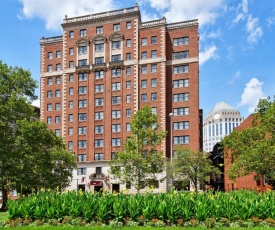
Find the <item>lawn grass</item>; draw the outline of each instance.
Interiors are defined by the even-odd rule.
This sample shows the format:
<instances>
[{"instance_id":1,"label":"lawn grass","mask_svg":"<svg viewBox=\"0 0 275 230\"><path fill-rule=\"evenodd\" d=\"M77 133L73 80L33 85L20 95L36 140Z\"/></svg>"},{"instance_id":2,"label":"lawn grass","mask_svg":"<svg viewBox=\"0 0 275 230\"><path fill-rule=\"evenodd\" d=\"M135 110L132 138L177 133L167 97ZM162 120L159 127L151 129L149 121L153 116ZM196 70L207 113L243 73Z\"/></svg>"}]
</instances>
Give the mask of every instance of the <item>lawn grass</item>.
<instances>
[{"instance_id":1,"label":"lawn grass","mask_svg":"<svg viewBox=\"0 0 275 230\"><path fill-rule=\"evenodd\" d=\"M8 219L8 215L7 212L0 212L0 221L3 221Z\"/></svg>"}]
</instances>

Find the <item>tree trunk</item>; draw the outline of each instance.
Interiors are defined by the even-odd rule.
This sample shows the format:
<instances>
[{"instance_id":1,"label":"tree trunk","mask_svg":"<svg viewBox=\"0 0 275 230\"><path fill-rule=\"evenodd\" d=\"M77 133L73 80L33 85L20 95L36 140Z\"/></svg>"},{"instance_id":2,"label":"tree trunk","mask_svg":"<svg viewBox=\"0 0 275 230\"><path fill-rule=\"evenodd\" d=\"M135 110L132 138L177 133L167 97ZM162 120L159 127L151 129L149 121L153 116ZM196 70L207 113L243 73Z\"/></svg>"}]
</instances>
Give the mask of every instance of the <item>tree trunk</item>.
<instances>
[{"instance_id":1,"label":"tree trunk","mask_svg":"<svg viewBox=\"0 0 275 230\"><path fill-rule=\"evenodd\" d=\"M0 212L6 212L8 208L7 205L8 196L7 195L7 190L4 185L3 183L2 185L2 189L1 187L2 193L2 207L0 208Z\"/></svg>"}]
</instances>

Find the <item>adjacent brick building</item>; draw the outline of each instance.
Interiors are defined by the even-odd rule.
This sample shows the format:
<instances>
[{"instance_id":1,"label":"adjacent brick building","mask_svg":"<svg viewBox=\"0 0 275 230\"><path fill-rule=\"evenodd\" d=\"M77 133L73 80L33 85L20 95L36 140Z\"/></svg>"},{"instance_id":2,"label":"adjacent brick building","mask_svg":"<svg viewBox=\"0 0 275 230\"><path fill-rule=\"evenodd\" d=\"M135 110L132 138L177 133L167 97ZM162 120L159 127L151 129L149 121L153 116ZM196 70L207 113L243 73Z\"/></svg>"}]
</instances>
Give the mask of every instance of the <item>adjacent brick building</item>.
<instances>
[{"instance_id":1,"label":"adjacent brick building","mask_svg":"<svg viewBox=\"0 0 275 230\"><path fill-rule=\"evenodd\" d=\"M194 150L200 150L199 111L199 70L198 47L198 20L194 20L168 24L165 18L146 22L141 22L139 9L137 5L130 8L71 18L65 17L62 24L63 34L60 36L41 39L41 119L49 124L49 128L55 131L59 135L63 137L70 150L74 152L78 160L78 170L74 172L71 188L78 188L95 191L103 188L118 190L125 186L118 184L110 178L108 171L108 162L122 146L127 136L131 134L130 125L132 115L143 106L148 105L152 107L152 111L158 114L159 123L163 129L169 131L171 120L173 124L173 149L178 144L187 146ZM171 132L167 136L158 148L170 157L170 146ZM166 191L166 182L161 182L157 187ZM173 116L168 115L173 112Z\"/></svg>"}]
</instances>

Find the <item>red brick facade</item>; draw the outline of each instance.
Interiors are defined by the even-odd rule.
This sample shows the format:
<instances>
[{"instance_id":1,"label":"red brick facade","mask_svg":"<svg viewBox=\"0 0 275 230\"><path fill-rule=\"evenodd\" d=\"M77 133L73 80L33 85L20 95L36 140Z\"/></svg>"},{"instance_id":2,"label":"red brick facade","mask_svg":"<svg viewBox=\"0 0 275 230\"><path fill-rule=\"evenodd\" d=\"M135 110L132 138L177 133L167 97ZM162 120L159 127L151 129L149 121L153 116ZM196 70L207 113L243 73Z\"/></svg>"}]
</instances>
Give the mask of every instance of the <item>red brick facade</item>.
<instances>
[{"instance_id":1,"label":"red brick facade","mask_svg":"<svg viewBox=\"0 0 275 230\"><path fill-rule=\"evenodd\" d=\"M77 155L86 154L86 159L78 161L93 162L98 160L96 154L101 154L99 161L107 161L111 159L111 153L120 150L124 141L130 132L127 128L134 113L143 106L148 105L153 107L159 118L159 123L164 130L170 130L170 112L174 113L172 120L181 127L173 130L174 147L179 143L189 147L194 150L199 150L199 79L198 42L198 20L167 24L165 18L156 21L140 22L140 12L137 6L131 8L74 18L65 18L62 25L63 29L63 36L48 38L41 38L41 119L49 124L49 128L60 133L72 151ZM168 158L170 155L170 131L168 135L159 147ZM57 51L61 51L61 57L55 55Z\"/></svg>"}]
</instances>

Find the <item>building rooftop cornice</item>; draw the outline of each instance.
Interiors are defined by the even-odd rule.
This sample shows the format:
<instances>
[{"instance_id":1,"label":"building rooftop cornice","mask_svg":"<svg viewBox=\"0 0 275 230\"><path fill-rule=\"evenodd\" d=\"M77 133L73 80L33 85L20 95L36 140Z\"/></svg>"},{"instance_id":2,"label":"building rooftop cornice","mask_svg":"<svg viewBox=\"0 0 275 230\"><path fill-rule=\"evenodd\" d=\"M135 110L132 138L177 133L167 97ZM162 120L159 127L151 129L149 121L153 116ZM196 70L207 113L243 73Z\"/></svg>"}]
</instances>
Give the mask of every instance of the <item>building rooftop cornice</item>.
<instances>
[{"instance_id":1,"label":"building rooftop cornice","mask_svg":"<svg viewBox=\"0 0 275 230\"><path fill-rule=\"evenodd\" d=\"M57 36L53 37L47 37L49 38L42 37L40 41L40 45L45 44L61 43L63 42L63 36Z\"/></svg>"}]
</instances>

